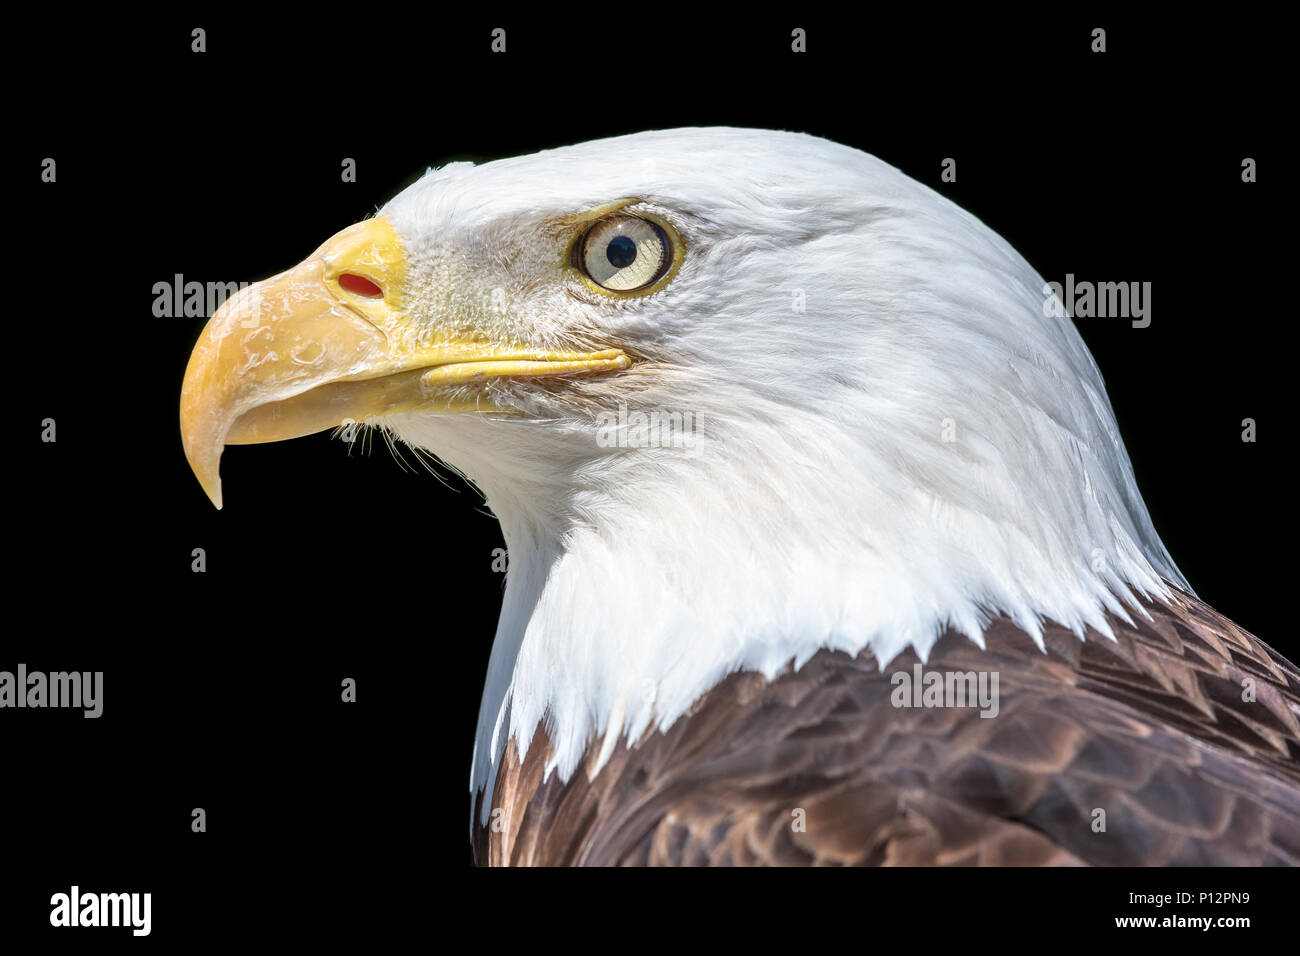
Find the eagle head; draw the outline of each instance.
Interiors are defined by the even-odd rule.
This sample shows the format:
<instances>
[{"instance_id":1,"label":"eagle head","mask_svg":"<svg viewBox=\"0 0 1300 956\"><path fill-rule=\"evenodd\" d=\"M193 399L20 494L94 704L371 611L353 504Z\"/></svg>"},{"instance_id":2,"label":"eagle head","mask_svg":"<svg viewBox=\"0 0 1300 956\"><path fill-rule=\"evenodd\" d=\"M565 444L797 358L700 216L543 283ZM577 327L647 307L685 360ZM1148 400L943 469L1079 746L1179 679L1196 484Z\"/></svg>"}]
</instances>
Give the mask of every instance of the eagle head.
<instances>
[{"instance_id":1,"label":"eagle head","mask_svg":"<svg viewBox=\"0 0 1300 956\"><path fill-rule=\"evenodd\" d=\"M185 452L205 491L220 508L219 461L224 444L282 440L351 422L368 423L437 456L477 485L502 524L510 555L509 579L481 713L475 785L483 785L508 733L525 749L538 722L547 720L559 772L571 772L589 738L670 725L709 684L739 667L771 672L826 647L890 657L910 644L923 654L946 626L978 639L989 616L1005 613L1034 635L1042 619L1108 632L1105 614L1181 578L1150 524L1095 363L1035 270L996 233L937 193L866 153L804 134L693 127L623 136L479 165L456 163L428 172L370 219L337 233L300 265L246 289L214 314L189 360L180 409Z\"/></svg>"}]
</instances>

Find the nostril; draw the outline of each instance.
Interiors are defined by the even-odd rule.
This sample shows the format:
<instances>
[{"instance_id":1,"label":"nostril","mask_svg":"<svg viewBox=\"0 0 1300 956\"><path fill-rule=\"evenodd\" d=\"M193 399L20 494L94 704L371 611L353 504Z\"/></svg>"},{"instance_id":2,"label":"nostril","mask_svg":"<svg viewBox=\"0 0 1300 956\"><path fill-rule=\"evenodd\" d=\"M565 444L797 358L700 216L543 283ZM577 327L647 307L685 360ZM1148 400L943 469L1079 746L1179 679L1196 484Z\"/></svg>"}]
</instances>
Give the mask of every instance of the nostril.
<instances>
[{"instance_id":1,"label":"nostril","mask_svg":"<svg viewBox=\"0 0 1300 956\"><path fill-rule=\"evenodd\" d=\"M339 278L339 285L345 290L357 295L370 298L378 298L383 296L383 291L379 285L360 275L348 273L343 273Z\"/></svg>"}]
</instances>

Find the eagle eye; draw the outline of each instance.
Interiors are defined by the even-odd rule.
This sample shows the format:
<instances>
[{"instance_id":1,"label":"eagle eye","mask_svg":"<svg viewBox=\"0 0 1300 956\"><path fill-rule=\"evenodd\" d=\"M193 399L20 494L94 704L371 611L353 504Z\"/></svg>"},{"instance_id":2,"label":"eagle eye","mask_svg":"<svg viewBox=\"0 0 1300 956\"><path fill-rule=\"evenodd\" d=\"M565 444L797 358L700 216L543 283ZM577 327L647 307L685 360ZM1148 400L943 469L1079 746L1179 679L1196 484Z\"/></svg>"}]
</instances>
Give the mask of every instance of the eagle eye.
<instances>
[{"instance_id":1,"label":"eagle eye","mask_svg":"<svg viewBox=\"0 0 1300 956\"><path fill-rule=\"evenodd\" d=\"M615 292L633 292L647 288L664 276L674 262L672 246L663 228L650 220L630 215L618 215L598 221L587 230L578 246L578 264L589 278L603 289Z\"/></svg>"}]
</instances>

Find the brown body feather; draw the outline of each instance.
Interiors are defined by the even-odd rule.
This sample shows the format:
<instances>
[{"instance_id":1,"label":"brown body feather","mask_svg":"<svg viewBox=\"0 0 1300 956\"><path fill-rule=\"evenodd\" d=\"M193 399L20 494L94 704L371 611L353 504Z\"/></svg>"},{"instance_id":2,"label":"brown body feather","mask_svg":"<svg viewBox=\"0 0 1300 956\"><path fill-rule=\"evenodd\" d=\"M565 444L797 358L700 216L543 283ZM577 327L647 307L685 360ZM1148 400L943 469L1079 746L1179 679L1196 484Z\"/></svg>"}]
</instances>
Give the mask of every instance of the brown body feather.
<instances>
[{"instance_id":1,"label":"brown body feather","mask_svg":"<svg viewBox=\"0 0 1300 956\"><path fill-rule=\"evenodd\" d=\"M880 671L875 657L825 651L770 681L752 672L735 673L714 687L665 733L651 732L629 748L620 742L601 771L589 777L600 743L593 744L570 781L541 780L550 744L540 727L522 764L511 742L498 771L489 826L476 826L475 859L494 865L739 865L940 864L1251 865L1300 863L1300 673L1280 655L1199 601L1179 592L1180 607L1151 602L1133 627L1112 618L1117 642L1090 631L1085 642L1058 625L1045 628L1046 654L1007 619L995 620L986 631L986 651L956 632L943 635L928 658L924 671L998 671L1001 706L996 717L982 718L977 707L901 708L891 703L891 674L919 662L910 649Z\"/></svg>"}]
</instances>

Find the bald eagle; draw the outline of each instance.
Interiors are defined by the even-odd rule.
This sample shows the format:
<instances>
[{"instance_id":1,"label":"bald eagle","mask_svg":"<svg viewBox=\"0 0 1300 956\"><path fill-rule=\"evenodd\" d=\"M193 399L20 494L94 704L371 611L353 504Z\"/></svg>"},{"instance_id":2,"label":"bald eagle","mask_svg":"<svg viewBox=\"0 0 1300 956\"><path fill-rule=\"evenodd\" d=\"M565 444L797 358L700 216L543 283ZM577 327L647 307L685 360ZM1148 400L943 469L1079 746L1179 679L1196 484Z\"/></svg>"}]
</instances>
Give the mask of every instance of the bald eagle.
<instances>
[{"instance_id":1,"label":"bald eagle","mask_svg":"<svg viewBox=\"0 0 1300 956\"><path fill-rule=\"evenodd\" d=\"M511 564L482 701L470 783L475 856L488 864L1263 864L1300 860L1300 675L1285 658L1196 599L1157 535L1139 491L1096 364L1044 281L1008 243L956 205L871 155L806 134L693 127L631 135L477 165L457 162L428 172L370 219L336 234L300 265L243 291L214 314L195 347L184 380L180 416L186 457L217 508L223 445L287 439L355 420L433 454L476 484L502 525Z\"/></svg>"}]
</instances>

